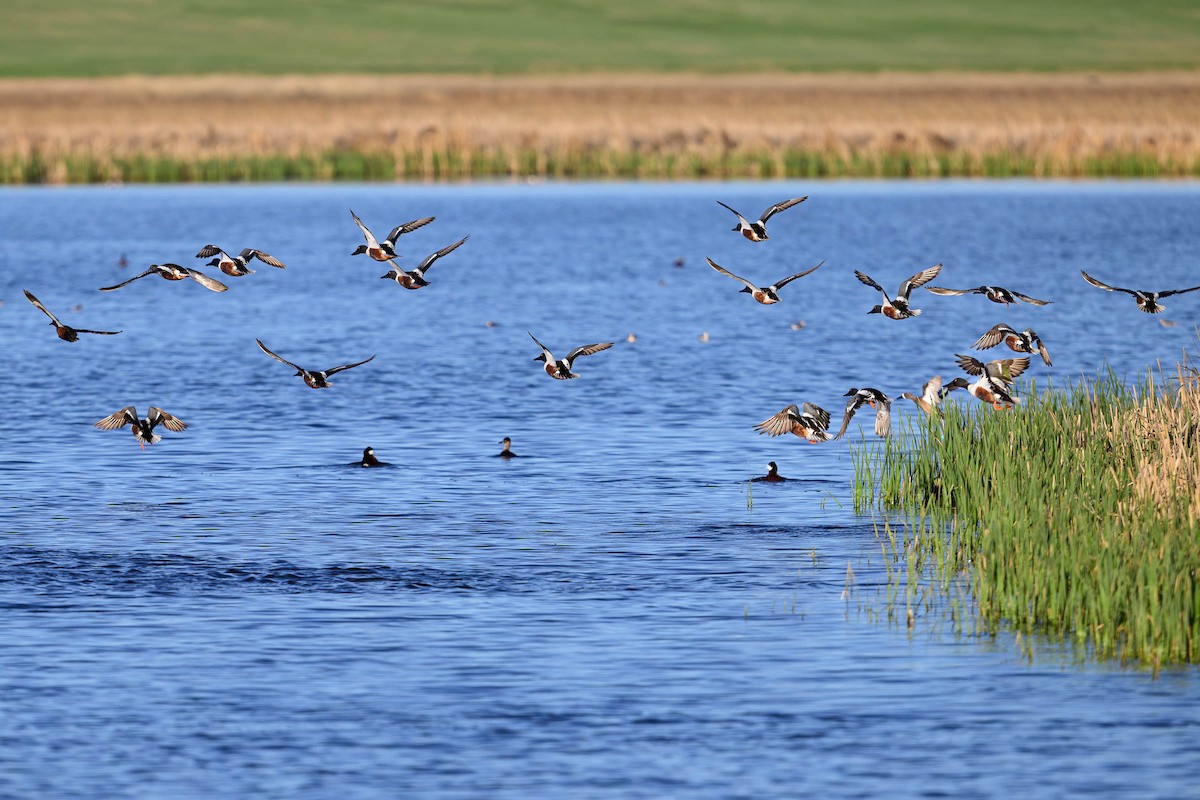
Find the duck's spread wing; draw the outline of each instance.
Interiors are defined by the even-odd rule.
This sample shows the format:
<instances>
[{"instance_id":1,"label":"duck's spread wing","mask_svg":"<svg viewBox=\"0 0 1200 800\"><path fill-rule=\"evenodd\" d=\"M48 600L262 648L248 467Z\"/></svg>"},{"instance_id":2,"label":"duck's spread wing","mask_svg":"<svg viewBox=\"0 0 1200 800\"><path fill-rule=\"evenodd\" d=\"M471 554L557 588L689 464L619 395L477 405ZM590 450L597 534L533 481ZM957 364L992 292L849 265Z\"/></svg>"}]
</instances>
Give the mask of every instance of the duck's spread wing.
<instances>
[{"instance_id":1,"label":"duck's spread wing","mask_svg":"<svg viewBox=\"0 0 1200 800\"><path fill-rule=\"evenodd\" d=\"M1157 293L1159 297L1165 297L1200 290L1200 286L1183 289L1162 291Z\"/></svg>"},{"instance_id":2,"label":"duck's spread wing","mask_svg":"<svg viewBox=\"0 0 1200 800\"><path fill-rule=\"evenodd\" d=\"M847 402L841 426L838 432L833 438L838 439L844 435L850 423L859 407L864 403L864 398L860 395L856 394Z\"/></svg>"},{"instance_id":3,"label":"duck's spread wing","mask_svg":"<svg viewBox=\"0 0 1200 800\"><path fill-rule=\"evenodd\" d=\"M811 273L823 265L824 261L811 268L785 278L775 283L774 286L776 290L781 289L789 283L797 279L805 276Z\"/></svg>"},{"instance_id":4,"label":"duck's spread wing","mask_svg":"<svg viewBox=\"0 0 1200 800\"><path fill-rule=\"evenodd\" d=\"M759 221L764 223L776 214L792 207L807 200L808 196L793 198L775 204L766 209L761 216Z\"/></svg>"},{"instance_id":5,"label":"duck's spread wing","mask_svg":"<svg viewBox=\"0 0 1200 800\"><path fill-rule=\"evenodd\" d=\"M543 344L534 337L532 333L528 333L537 346L541 349L548 365L554 363L554 357L551 351Z\"/></svg>"},{"instance_id":6,"label":"duck's spread wing","mask_svg":"<svg viewBox=\"0 0 1200 800\"><path fill-rule=\"evenodd\" d=\"M409 233L434 221L436 217L429 217L408 222L393 228L388 235L387 240L394 242L400 236L404 234Z\"/></svg>"},{"instance_id":7,"label":"duck's spread wing","mask_svg":"<svg viewBox=\"0 0 1200 800\"><path fill-rule=\"evenodd\" d=\"M361 361L335 367L324 371L327 376L356 367L369 362L377 356L373 355L372 356Z\"/></svg>"},{"instance_id":8,"label":"duck's spread wing","mask_svg":"<svg viewBox=\"0 0 1200 800\"><path fill-rule=\"evenodd\" d=\"M412 271L423 277L426 270L437 260L451 252L466 242L470 235L468 235L456 242L443 248L428 256Z\"/></svg>"},{"instance_id":9,"label":"duck's spread wing","mask_svg":"<svg viewBox=\"0 0 1200 800\"><path fill-rule=\"evenodd\" d=\"M154 268L151 268L125 281L113 286L100 288L100 291L109 292L121 288L137 280L155 272Z\"/></svg>"},{"instance_id":10,"label":"duck's spread wing","mask_svg":"<svg viewBox=\"0 0 1200 800\"><path fill-rule=\"evenodd\" d=\"M1015 297L1027 303L1037 306L1043 306L1051 303L1053 301L1048 301L1040 300L1018 292L1012 291L1011 294Z\"/></svg>"},{"instance_id":11,"label":"duck's spread wing","mask_svg":"<svg viewBox=\"0 0 1200 800\"><path fill-rule=\"evenodd\" d=\"M880 285L867 275L861 272L856 270L854 274L860 282L880 292L884 297L884 299L890 301L885 290Z\"/></svg>"},{"instance_id":12,"label":"duck's spread wing","mask_svg":"<svg viewBox=\"0 0 1200 800\"><path fill-rule=\"evenodd\" d=\"M964 371L973 376L981 376L984 372L985 366L981 361L969 356L956 354L956 362Z\"/></svg>"},{"instance_id":13,"label":"duck's spread wing","mask_svg":"<svg viewBox=\"0 0 1200 800\"><path fill-rule=\"evenodd\" d=\"M228 255L223 250L217 246L212 244L208 244L201 249L195 256L197 258L205 258L219 256L228 259Z\"/></svg>"},{"instance_id":14,"label":"duck's spread wing","mask_svg":"<svg viewBox=\"0 0 1200 800\"><path fill-rule=\"evenodd\" d=\"M247 261L252 258L256 258L261 261L271 266L283 269L285 265L277 259L266 253L256 249L250 248L246 248L240 254L243 259Z\"/></svg>"},{"instance_id":15,"label":"duck's spread wing","mask_svg":"<svg viewBox=\"0 0 1200 800\"><path fill-rule=\"evenodd\" d=\"M149 406L147 418L150 424L151 429L161 424L170 430L176 432L181 432L187 428L186 423L157 406Z\"/></svg>"},{"instance_id":16,"label":"duck's spread wing","mask_svg":"<svg viewBox=\"0 0 1200 800\"><path fill-rule=\"evenodd\" d=\"M990 361L986 366L988 376L994 380L1009 384L1029 367L1030 361L1029 357L1015 358Z\"/></svg>"},{"instance_id":17,"label":"duck's spread wing","mask_svg":"<svg viewBox=\"0 0 1200 800\"><path fill-rule=\"evenodd\" d=\"M944 287L926 286L926 290L938 295L947 296L960 296L968 293L972 293L976 291L975 289L961 290L952 289Z\"/></svg>"},{"instance_id":18,"label":"duck's spread wing","mask_svg":"<svg viewBox=\"0 0 1200 800\"><path fill-rule=\"evenodd\" d=\"M790 433L800 416L798 406L790 405L783 410L752 427L760 434L765 434L771 437L776 437Z\"/></svg>"},{"instance_id":19,"label":"duck's spread wing","mask_svg":"<svg viewBox=\"0 0 1200 800\"><path fill-rule=\"evenodd\" d=\"M807 402L803 404L803 414L817 422L820 430L826 430L830 423L830 415L828 411L814 404Z\"/></svg>"},{"instance_id":20,"label":"duck's spread wing","mask_svg":"<svg viewBox=\"0 0 1200 800\"><path fill-rule=\"evenodd\" d=\"M898 293L898 298L908 299L913 289L924 285L936 277L940 272L943 264L939 263L912 276L901 284Z\"/></svg>"},{"instance_id":21,"label":"duck's spread wing","mask_svg":"<svg viewBox=\"0 0 1200 800\"><path fill-rule=\"evenodd\" d=\"M718 204L735 214L742 223L748 226L749 224L745 217L736 210L721 201L717 200Z\"/></svg>"},{"instance_id":22,"label":"duck's spread wing","mask_svg":"<svg viewBox=\"0 0 1200 800\"><path fill-rule=\"evenodd\" d=\"M705 259L711 267L718 272L740 282L752 291L758 291L759 288L747 280L734 274L716 263L710 258Z\"/></svg>"},{"instance_id":23,"label":"duck's spread wing","mask_svg":"<svg viewBox=\"0 0 1200 800\"><path fill-rule=\"evenodd\" d=\"M937 405L940 399L943 380L941 375L935 375L922 386L922 399L926 402L933 406Z\"/></svg>"},{"instance_id":24,"label":"duck's spread wing","mask_svg":"<svg viewBox=\"0 0 1200 800\"><path fill-rule=\"evenodd\" d=\"M1085 271L1081 270L1081 274L1088 283L1096 287L1110 292L1117 291L1136 296L1137 292L1133 290L1126 289L1109 285L1087 274Z\"/></svg>"},{"instance_id":25,"label":"duck's spread wing","mask_svg":"<svg viewBox=\"0 0 1200 800\"><path fill-rule=\"evenodd\" d=\"M31 293L27 290L23 290L28 301L50 318L51 321L57 326L61 324L55 316Z\"/></svg>"},{"instance_id":26,"label":"duck's spread wing","mask_svg":"<svg viewBox=\"0 0 1200 800\"><path fill-rule=\"evenodd\" d=\"M890 401L878 403L876 407L876 414L874 430L877 436L885 438L890 435L891 429L891 422Z\"/></svg>"},{"instance_id":27,"label":"duck's spread wing","mask_svg":"<svg viewBox=\"0 0 1200 800\"><path fill-rule=\"evenodd\" d=\"M267 348L260 340L256 338L256 342L262 351L277 361L299 371L303 371L301 367L281 357Z\"/></svg>"},{"instance_id":28,"label":"duck's spread wing","mask_svg":"<svg viewBox=\"0 0 1200 800\"><path fill-rule=\"evenodd\" d=\"M186 268L189 276L201 285L210 290L216 292L224 292L229 288L224 284L194 269Z\"/></svg>"},{"instance_id":29,"label":"duck's spread wing","mask_svg":"<svg viewBox=\"0 0 1200 800\"><path fill-rule=\"evenodd\" d=\"M569 352L564 360L567 362L568 366L578 357L590 355L609 349L613 346L614 342L602 342L585 345L576 348Z\"/></svg>"},{"instance_id":30,"label":"duck's spread wing","mask_svg":"<svg viewBox=\"0 0 1200 800\"><path fill-rule=\"evenodd\" d=\"M1048 366L1053 366L1047 349L1044 344L1036 334L1033 334L1033 338L1037 345L1038 352L1044 362Z\"/></svg>"},{"instance_id":31,"label":"duck's spread wing","mask_svg":"<svg viewBox=\"0 0 1200 800\"><path fill-rule=\"evenodd\" d=\"M127 406L122 409L114 413L95 423L94 427L104 430L115 430L130 424L136 424L138 420L135 406Z\"/></svg>"},{"instance_id":32,"label":"duck's spread wing","mask_svg":"<svg viewBox=\"0 0 1200 800\"><path fill-rule=\"evenodd\" d=\"M1012 328L1003 323L994 326L979 338L971 347L976 350L989 349L996 346L1002 341L1004 337L1011 333L1017 333Z\"/></svg>"},{"instance_id":33,"label":"duck's spread wing","mask_svg":"<svg viewBox=\"0 0 1200 800\"><path fill-rule=\"evenodd\" d=\"M122 331L102 331L86 329L73 329L78 333L83 333L101 335L116 335L122 333Z\"/></svg>"},{"instance_id":34,"label":"duck's spread wing","mask_svg":"<svg viewBox=\"0 0 1200 800\"><path fill-rule=\"evenodd\" d=\"M350 212L354 221L364 236L369 247L378 248L379 244L374 236L366 227L351 208Z\"/></svg>"}]
</instances>

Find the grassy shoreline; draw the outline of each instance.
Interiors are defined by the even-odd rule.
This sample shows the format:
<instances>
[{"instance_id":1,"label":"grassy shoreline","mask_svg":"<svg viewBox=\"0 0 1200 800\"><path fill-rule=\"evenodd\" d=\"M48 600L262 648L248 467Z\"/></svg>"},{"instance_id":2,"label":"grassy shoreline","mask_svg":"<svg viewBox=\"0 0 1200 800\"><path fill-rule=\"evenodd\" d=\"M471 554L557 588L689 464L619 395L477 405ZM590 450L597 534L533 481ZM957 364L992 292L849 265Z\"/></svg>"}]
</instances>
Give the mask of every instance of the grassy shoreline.
<instances>
[{"instance_id":1,"label":"grassy shoreline","mask_svg":"<svg viewBox=\"0 0 1200 800\"><path fill-rule=\"evenodd\" d=\"M1069 388L1031 393L1017 412L998 413L980 404L948 406L944 423L913 420L901 437L856 451L856 507L863 512L879 507L899 512L907 521L898 543L889 524L896 581L907 580L909 609L931 588L949 602L956 624L964 623L959 597L964 577L973 596L979 631L994 634L1006 627L1023 636L1040 634L1084 648L1100 657L1142 662L1154 669L1173 663L1200 663L1200 366L1187 358L1173 374L1149 373L1137 388L1124 387L1115 377Z\"/></svg>"},{"instance_id":2,"label":"grassy shoreline","mask_svg":"<svg viewBox=\"0 0 1200 800\"><path fill-rule=\"evenodd\" d=\"M660 179L874 177L1200 177L1200 71L1103 75L954 73L685 75L629 74L554 76L213 76L72 80L0 80L0 181L7 184L126 182L295 181L430 181L504 177Z\"/></svg>"}]
</instances>

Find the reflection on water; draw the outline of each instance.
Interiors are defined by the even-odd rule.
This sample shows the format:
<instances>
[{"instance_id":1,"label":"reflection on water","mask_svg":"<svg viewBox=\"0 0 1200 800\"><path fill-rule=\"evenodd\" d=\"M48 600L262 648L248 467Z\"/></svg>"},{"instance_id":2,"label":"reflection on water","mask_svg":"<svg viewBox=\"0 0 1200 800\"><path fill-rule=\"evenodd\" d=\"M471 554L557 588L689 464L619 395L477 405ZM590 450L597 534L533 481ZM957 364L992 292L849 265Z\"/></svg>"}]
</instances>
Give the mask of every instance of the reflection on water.
<instances>
[{"instance_id":1,"label":"reflection on water","mask_svg":"<svg viewBox=\"0 0 1200 800\"><path fill-rule=\"evenodd\" d=\"M1169 298L1166 328L1127 301L1084 285L1077 270L1149 289L1194 285L1200 191L1190 184L813 184L24 189L0 191L0 322L9 376L0 465L0 676L0 794L19 796L396 796L744 797L949 790L957 794L1189 794L1198 778L1194 748L1200 716L1194 669L1158 678L1039 646L1030 665L1011 642L953 637L942 620L918 618L915 631L876 622L885 570L873 520L851 513L849 445L758 437L751 427L790 403L815 402L839 416L849 386L915 391L931 374L958 375L953 358L996 322L1037 329L1055 360L1029 370L1039 384L1093 374L1108 361L1125 377L1194 343L1200 295ZM992 283L1055 302L1044 308L915 293L920 319L896 322L865 314L878 297L852 277L861 268L887 287L940 260L947 287ZM264 248L289 266L228 280L228 293L148 278L106 296L95 291L163 260L185 264L206 243ZM412 293L380 278L380 265L348 254L361 241L347 208L378 229L430 214L438 221L400 239L405 267L469 233L469 241L429 270L430 287ZM124 405L160 405L190 425L141 453L129 432L97 432L90 424ZM813 199L771 220L771 241L754 245L732 233L717 200L755 209L796 193ZM704 264L705 256L752 280L772 280L826 259L822 269L786 287L781 304L761 307ZM529 331L557 352L594 340L618 344L577 364L580 380L556 382L541 374ZM255 347L256 336L297 364L315 369L378 356L314 392ZM20 291L29 288L71 325L126 332L64 344ZM792 481L746 487L773 460ZM367 445L392 468L354 467ZM871 415L864 412L848 438L870 435ZM849 563L857 578L850 601L841 599ZM521 458L496 458L505 435ZM71 231L67 253L46 231Z\"/></svg>"}]
</instances>

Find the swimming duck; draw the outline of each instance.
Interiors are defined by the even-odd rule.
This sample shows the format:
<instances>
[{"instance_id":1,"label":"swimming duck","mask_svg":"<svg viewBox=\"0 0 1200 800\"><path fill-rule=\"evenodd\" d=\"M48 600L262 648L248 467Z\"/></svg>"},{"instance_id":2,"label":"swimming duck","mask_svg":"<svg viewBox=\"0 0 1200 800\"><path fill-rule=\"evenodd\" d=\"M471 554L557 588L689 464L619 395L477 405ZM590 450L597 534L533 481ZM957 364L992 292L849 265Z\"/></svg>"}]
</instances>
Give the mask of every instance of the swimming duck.
<instances>
[{"instance_id":1,"label":"swimming duck","mask_svg":"<svg viewBox=\"0 0 1200 800\"><path fill-rule=\"evenodd\" d=\"M746 218L733 208L718 200L718 204L735 214L738 218L738 225L731 230L742 233L744 237L753 242L760 242L768 239L765 224L772 216L807 200L809 196L804 196L783 201L775 204L766 209L757 221L751 223Z\"/></svg>"},{"instance_id":2,"label":"swimming duck","mask_svg":"<svg viewBox=\"0 0 1200 800\"><path fill-rule=\"evenodd\" d=\"M910 296L914 288L921 286L936 277L943 266L939 263L916 274L901 283L895 299L890 298L884 289L870 277L859 271L855 270L855 275L860 282L877 290L883 297L884 303L873 307L867 314L879 313L891 319L900 320L920 315L921 311L909 308Z\"/></svg>"},{"instance_id":3,"label":"swimming duck","mask_svg":"<svg viewBox=\"0 0 1200 800\"><path fill-rule=\"evenodd\" d=\"M365 468L368 467L379 467L390 466L389 463L378 460L375 455L375 451L370 446L364 449L360 466Z\"/></svg>"},{"instance_id":4,"label":"swimming duck","mask_svg":"<svg viewBox=\"0 0 1200 800\"><path fill-rule=\"evenodd\" d=\"M196 254L195 258L203 258L214 257L205 266L216 266L225 274L236 277L251 274L255 271L248 268L248 262L255 258L271 266L284 269L285 265L275 258L266 253L256 249L248 248L243 249L238 256L232 257L216 245L209 244L204 247Z\"/></svg>"},{"instance_id":5,"label":"swimming duck","mask_svg":"<svg viewBox=\"0 0 1200 800\"><path fill-rule=\"evenodd\" d=\"M463 244L470 236L466 236L458 241L441 249L425 258L414 270L405 271L393 262L389 262L393 268L380 278L394 280L406 289L415 290L430 284L424 279L424 274L435 261L451 252Z\"/></svg>"},{"instance_id":6,"label":"swimming duck","mask_svg":"<svg viewBox=\"0 0 1200 800\"><path fill-rule=\"evenodd\" d=\"M509 437L505 437L498 443L502 444L502 449L496 456L506 459L518 457L516 453L511 450L511 440Z\"/></svg>"},{"instance_id":7,"label":"swimming duck","mask_svg":"<svg viewBox=\"0 0 1200 800\"><path fill-rule=\"evenodd\" d=\"M392 229L386 238L381 242L370 232L355 213L351 210L352 217L366 239L366 244L358 246L352 255L367 254L376 261L385 262L396 257L395 246L397 239L402 235L413 231L435 220L435 217L423 218L405 223Z\"/></svg>"},{"instance_id":8,"label":"swimming duck","mask_svg":"<svg viewBox=\"0 0 1200 800\"><path fill-rule=\"evenodd\" d=\"M544 362L544 371L553 378L563 380L578 378L580 376L571 372L572 364L576 358L597 353L610 348L615 343L609 342L595 343L579 347L569 352L564 359L556 360L550 350L529 333L534 342L541 348L542 352L533 359Z\"/></svg>"},{"instance_id":9,"label":"swimming duck","mask_svg":"<svg viewBox=\"0 0 1200 800\"><path fill-rule=\"evenodd\" d=\"M329 388L330 384L326 378L339 372L353 368L372 361L375 355L361 361L321 371L312 371L306 370L284 359L267 348L261 341L256 338L257 345L267 354L274 359L296 370L296 375L301 377L308 386L315 389Z\"/></svg>"},{"instance_id":10,"label":"swimming duck","mask_svg":"<svg viewBox=\"0 0 1200 800\"><path fill-rule=\"evenodd\" d=\"M751 482L783 482L789 480L779 474L777 466L775 462L768 462L768 471L767 475L753 478Z\"/></svg>"},{"instance_id":11,"label":"swimming duck","mask_svg":"<svg viewBox=\"0 0 1200 800\"><path fill-rule=\"evenodd\" d=\"M942 287L926 286L927 291L944 296L960 296L966 294L981 294L993 302L1001 304L1012 304L1019 300L1038 306L1044 306L1052 302L1038 299L997 286L983 286L962 290L958 290Z\"/></svg>"},{"instance_id":12,"label":"swimming duck","mask_svg":"<svg viewBox=\"0 0 1200 800\"><path fill-rule=\"evenodd\" d=\"M157 406L150 406L146 418L139 420L135 406L128 406L95 423L95 427L104 430L116 430L130 424L141 449L145 450L145 445L158 443L162 437L153 433L155 427L161 424L171 431L182 432L187 426L184 422Z\"/></svg>"},{"instance_id":13,"label":"swimming duck","mask_svg":"<svg viewBox=\"0 0 1200 800\"><path fill-rule=\"evenodd\" d=\"M841 427L834 439L839 439L844 435L852 418L860 407L864 405L869 405L876 410L876 414L874 430L877 436L886 437L890 434L891 426L890 404L894 401L877 388L851 388L844 396L851 398L847 402Z\"/></svg>"},{"instance_id":14,"label":"swimming duck","mask_svg":"<svg viewBox=\"0 0 1200 800\"><path fill-rule=\"evenodd\" d=\"M1024 331L1019 333L1014 329L1004 323L999 323L991 328L972 345L972 349L981 350L993 348L1003 341L1010 349L1016 352L1031 353L1038 352L1047 366L1053 366L1044 344L1033 329L1027 327Z\"/></svg>"},{"instance_id":15,"label":"swimming duck","mask_svg":"<svg viewBox=\"0 0 1200 800\"><path fill-rule=\"evenodd\" d=\"M178 281L190 278L211 291L218 292L225 292L229 288L222 283L196 270L173 263L165 263L163 264L152 264L149 269L125 281L111 287L102 287L100 291L114 291L148 275L157 274L167 280Z\"/></svg>"},{"instance_id":16,"label":"swimming duck","mask_svg":"<svg viewBox=\"0 0 1200 800\"><path fill-rule=\"evenodd\" d=\"M811 443L821 443L829 440L828 429L830 418L829 413L820 407L808 402L803 404L803 410L793 403L775 415L752 427L760 434L766 434L772 438L790 433Z\"/></svg>"},{"instance_id":17,"label":"swimming duck","mask_svg":"<svg viewBox=\"0 0 1200 800\"><path fill-rule=\"evenodd\" d=\"M1160 298L1199 290L1200 286L1184 289L1153 292L1120 288L1106 284L1088 275L1084 270L1080 271L1087 283L1110 292L1117 291L1132 295L1135 299L1138 308L1143 312L1153 314L1159 313L1166 307L1156 301Z\"/></svg>"},{"instance_id":18,"label":"swimming duck","mask_svg":"<svg viewBox=\"0 0 1200 800\"><path fill-rule=\"evenodd\" d=\"M1029 357L991 360L986 364L972 357L955 353L957 362L961 368L969 374L975 376L985 375L994 381L999 382L1007 386L1011 385L1017 377L1027 369L1030 363Z\"/></svg>"},{"instance_id":19,"label":"swimming duck","mask_svg":"<svg viewBox=\"0 0 1200 800\"><path fill-rule=\"evenodd\" d=\"M814 271L823 265L823 261L814 267L782 279L767 287L761 288L745 279L738 276L718 265L709 257L706 262L716 271L738 281L745 286L740 292L750 293L758 303L768 305L780 302L778 291L789 283Z\"/></svg>"},{"instance_id":20,"label":"swimming duck","mask_svg":"<svg viewBox=\"0 0 1200 800\"><path fill-rule=\"evenodd\" d=\"M85 329L78 329L61 323L29 290L24 290L25 297L36 307L50 318L51 323L56 329L57 336L61 339L68 342L74 342L78 340L78 334L83 333L103 335L113 335L121 333L121 331L100 331Z\"/></svg>"}]
</instances>

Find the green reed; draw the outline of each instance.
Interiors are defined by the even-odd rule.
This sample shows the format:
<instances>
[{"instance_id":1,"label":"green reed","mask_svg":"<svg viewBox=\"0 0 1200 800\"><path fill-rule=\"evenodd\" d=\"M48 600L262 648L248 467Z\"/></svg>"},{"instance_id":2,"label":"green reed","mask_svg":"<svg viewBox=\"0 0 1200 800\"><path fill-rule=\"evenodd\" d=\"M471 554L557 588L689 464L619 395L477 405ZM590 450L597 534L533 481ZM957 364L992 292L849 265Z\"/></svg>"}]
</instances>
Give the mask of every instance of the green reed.
<instances>
[{"instance_id":1,"label":"green reed","mask_svg":"<svg viewBox=\"0 0 1200 800\"><path fill-rule=\"evenodd\" d=\"M900 541L893 536L892 556L904 567L910 608L924 579L949 606L956 629L977 624L980 632L995 634L1005 625L1025 636L1036 633L1076 644L1104 658L1133 659L1153 666L1200 660L1200 372L1185 361L1171 378L1150 373L1135 387L1127 387L1111 373L1094 381L1040 392L1033 386L1015 411L996 411L982 403L947 402L944 421L909 417L894 438L854 450L856 510L885 509L906 520ZM962 602L966 585L974 601L973 614Z\"/></svg>"},{"instance_id":2,"label":"green reed","mask_svg":"<svg viewBox=\"0 0 1200 800\"><path fill-rule=\"evenodd\" d=\"M437 181L495 177L581 179L642 179L657 180L819 178L1074 177L1200 177L1200 161L1161 160L1154 154L1114 153L1098 157L1037 158L1010 151L940 155L906 151L854 153L788 150L709 150L697 153L675 152L652 147L642 149L581 146L507 149L493 145L468 148L445 147L373 152L342 150L294 154L263 153L225 156L97 155L85 153L0 155L0 184L73 184L115 182L158 183L320 181Z\"/></svg>"}]
</instances>

